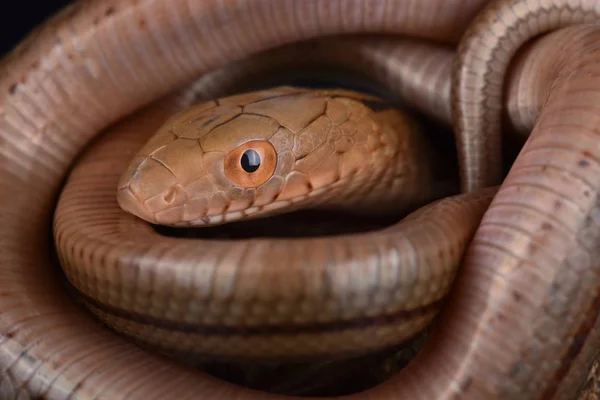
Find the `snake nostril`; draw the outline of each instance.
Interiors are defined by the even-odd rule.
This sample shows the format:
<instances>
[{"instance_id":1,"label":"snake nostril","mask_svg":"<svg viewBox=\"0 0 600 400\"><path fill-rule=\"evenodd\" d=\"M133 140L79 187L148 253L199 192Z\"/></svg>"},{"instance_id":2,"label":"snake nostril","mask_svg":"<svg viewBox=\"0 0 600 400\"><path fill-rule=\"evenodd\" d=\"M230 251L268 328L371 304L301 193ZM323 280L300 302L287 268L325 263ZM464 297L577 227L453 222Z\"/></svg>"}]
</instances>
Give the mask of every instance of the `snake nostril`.
<instances>
[{"instance_id":1,"label":"snake nostril","mask_svg":"<svg viewBox=\"0 0 600 400\"><path fill-rule=\"evenodd\" d=\"M164 201L169 204L173 204L175 202L180 198L185 195L184 189L182 188L178 185L174 185L165 192L164 197Z\"/></svg>"},{"instance_id":2,"label":"snake nostril","mask_svg":"<svg viewBox=\"0 0 600 400\"><path fill-rule=\"evenodd\" d=\"M164 198L165 201L170 204L171 203L175 200L177 194L176 191L175 187L172 187L165 193Z\"/></svg>"}]
</instances>

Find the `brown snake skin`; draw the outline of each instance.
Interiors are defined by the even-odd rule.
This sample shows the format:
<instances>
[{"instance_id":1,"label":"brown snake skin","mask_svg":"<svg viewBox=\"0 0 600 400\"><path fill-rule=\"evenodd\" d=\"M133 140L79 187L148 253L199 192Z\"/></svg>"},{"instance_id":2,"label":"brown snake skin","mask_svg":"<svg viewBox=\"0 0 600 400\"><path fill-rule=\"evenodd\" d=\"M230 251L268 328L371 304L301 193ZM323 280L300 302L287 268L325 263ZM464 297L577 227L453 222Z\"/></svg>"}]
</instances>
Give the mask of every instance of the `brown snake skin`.
<instances>
[{"instance_id":1,"label":"brown snake skin","mask_svg":"<svg viewBox=\"0 0 600 400\"><path fill-rule=\"evenodd\" d=\"M491 198L490 191L467 196L471 200L450 198L430 208L425 208L390 227L365 234L317 239L255 239L250 242L166 240L140 220L123 215L118 205L149 222L178 226L207 226L299 208L356 209L371 214L384 214L433 199L427 188L434 188L429 156L431 152L407 116L387 107L375 98L341 90L311 90L281 87L219 99L219 105L206 101L171 118L136 154L144 140L157 129L156 121L173 112L173 107L152 108L110 134L110 138L86 155L69 176L57 205L54 228L57 246L66 275L100 318L119 331L166 350L237 359L259 358L276 360L354 354L403 342L428 325L449 288L465 248ZM160 261L132 274L118 272L110 277L101 272L127 263L105 253L108 244L111 254L146 254L151 250ZM264 183L244 182L245 175L238 163L229 164L230 153L236 158L247 146L264 151L262 167L255 172ZM278 156L277 166L270 170L269 153ZM127 297L114 296L115 291L135 294ZM374 104L378 111L371 111L365 104Z\"/></svg>"},{"instance_id":2,"label":"brown snake skin","mask_svg":"<svg viewBox=\"0 0 600 400\"><path fill-rule=\"evenodd\" d=\"M169 93L208 70L285 43L339 33L398 33L455 44L484 2L472 1L294 1L290 0L190 1L82 1L47 23L2 62L0 82L0 186L6 194L0 203L0 334L1 397L6 398L120 398L277 399L282 397L239 388L183 367L141 349L104 328L72 302L55 279L50 260L52 241L48 234L52 222L55 199L77 154L102 130L133 111ZM600 305L598 182L600 150L595 139L598 101L596 84L600 31L591 25L565 29L542 39L512 67L506 101L513 126L524 129L539 115L529 139L487 210L467 251L439 325L422 352L405 370L382 385L350 397L356 399L507 399L573 398L600 343L597 315ZM586 20L595 21L599 1L498 1L474 20L459 48L452 97L464 188L469 190L499 182L499 141L502 83L510 59L520 45L537 33ZM114 253L106 246L105 259L153 264L161 249L155 246L138 253ZM82 259L92 250L102 253L97 247L83 247ZM114 270L107 269L102 279L114 280ZM544 50L556 46L564 52ZM525 91L533 80L538 86ZM531 60L543 59L543 67Z\"/></svg>"}]
</instances>

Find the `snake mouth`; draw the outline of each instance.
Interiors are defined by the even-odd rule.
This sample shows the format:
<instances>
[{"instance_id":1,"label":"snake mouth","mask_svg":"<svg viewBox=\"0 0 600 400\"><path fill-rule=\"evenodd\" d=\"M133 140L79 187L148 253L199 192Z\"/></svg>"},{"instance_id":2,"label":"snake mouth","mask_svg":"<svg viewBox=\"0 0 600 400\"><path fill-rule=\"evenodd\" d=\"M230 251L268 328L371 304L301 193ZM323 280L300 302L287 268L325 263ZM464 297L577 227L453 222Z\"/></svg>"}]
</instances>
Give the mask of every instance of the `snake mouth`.
<instances>
[{"instance_id":1,"label":"snake mouth","mask_svg":"<svg viewBox=\"0 0 600 400\"><path fill-rule=\"evenodd\" d=\"M323 209L323 196L327 191L345 185L350 178L346 177L327 185L316 188L312 187L308 192L286 198L279 198L280 192L269 202L252 202L246 207L229 209L230 204L217 212L211 211L208 205L210 197L182 197L177 201L172 202L171 206L152 212L147 202L159 197L164 197L164 194L156 195L141 204L132 204L133 213L153 224L175 228L209 228L232 223L264 218L268 218L307 209ZM136 197L134 191L123 200L136 202ZM196 203L201 203L201 207L197 207Z\"/></svg>"},{"instance_id":2,"label":"snake mouth","mask_svg":"<svg viewBox=\"0 0 600 400\"><path fill-rule=\"evenodd\" d=\"M122 209L128 213L132 214L146 221L151 222L155 222L156 220L155 215L151 212L148 209L144 202L137 198L133 191L128 187L123 187L118 190L117 195L117 201L119 205Z\"/></svg>"},{"instance_id":3,"label":"snake mouth","mask_svg":"<svg viewBox=\"0 0 600 400\"><path fill-rule=\"evenodd\" d=\"M176 208L181 215L186 207L178 206L167 209L157 213L155 220L157 224L166 225L176 228L207 228L242 221L253 218L257 218L259 214L263 214L265 217L277 214L276 209L282 209L290 206L290 202L282 202L273 203L268 206L252 206L245 209L233 211L228 211L217 214L204 216L191 219L182 219L181 221L167 224L159 222L161 219L159 214L173 212ZM268 216L266 213L268 210Z\"/></svg>"},{"instance_id":4,"label":"snake mouth","mask_svg":"<svg viewBox=\"0 0 600 400\"><path fill-rule=\"evenodd\" d=\"M224 212L212 215L204 215L189 219L183 218L186 213L186 207L189 203L178 204L156 212L152 212L145 201L136 196L135 192L128 187L123 187L118 189L117 196L118 203L122 210L135 216L151 224L158 225L169 226L179 228L196 228L216 226L247 219L262 211L266 211L264 206L253 206L246 209L234 211ZM289 202L277 202L279 203L265 207L270 211L276 208L281 208L289 206ZM179 217L179 222L172 222L174 213Z\"/></svg>"}]
</instances>

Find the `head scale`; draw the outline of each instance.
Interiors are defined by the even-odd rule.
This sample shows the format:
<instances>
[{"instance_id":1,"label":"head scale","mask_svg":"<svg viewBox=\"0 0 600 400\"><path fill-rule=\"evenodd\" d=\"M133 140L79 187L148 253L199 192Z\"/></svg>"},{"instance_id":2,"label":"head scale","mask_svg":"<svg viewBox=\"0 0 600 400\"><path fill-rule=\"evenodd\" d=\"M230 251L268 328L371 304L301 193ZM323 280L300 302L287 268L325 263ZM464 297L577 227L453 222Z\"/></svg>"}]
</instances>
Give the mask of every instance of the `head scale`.
<instances>
[{"instance_id":1,"label":"head scale","mask_svg":"<svg viewBox=\"0 0 600 400\"><path fill-rule=\"evenodd\" d=\"M377 125L366 115L371 111L364 104L350 97L332 96L320 91L283 87L270 90L243 94L192 107L175 115L165 122L131 162L119 182L118 201L123 209L151 223L175 226L199 226L212 225L275 213L284 208L295 209L322 201L325 190L336 185L370 163L380 143Z\"/></svg>"}]
</instances>

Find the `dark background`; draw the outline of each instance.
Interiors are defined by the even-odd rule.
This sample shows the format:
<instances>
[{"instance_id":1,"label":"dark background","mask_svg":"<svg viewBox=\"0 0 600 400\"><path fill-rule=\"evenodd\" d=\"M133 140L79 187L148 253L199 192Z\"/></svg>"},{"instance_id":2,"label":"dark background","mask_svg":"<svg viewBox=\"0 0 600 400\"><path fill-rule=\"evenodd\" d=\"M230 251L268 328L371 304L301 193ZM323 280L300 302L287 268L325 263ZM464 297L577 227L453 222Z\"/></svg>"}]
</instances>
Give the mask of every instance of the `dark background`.
<instances>
[{"instance_id":1,"label":"dark background","mask_svg":"<svg viewBox=\"0 0 600 400\"><path fill-rule=\"evenodd\" d=\"M48 17L73 1L70 0L18 0L10 3L11 7L5 6L3 11L0 15L0 56L4 56L9 51L37 25Z\"/></svg>"}]
</instances>

